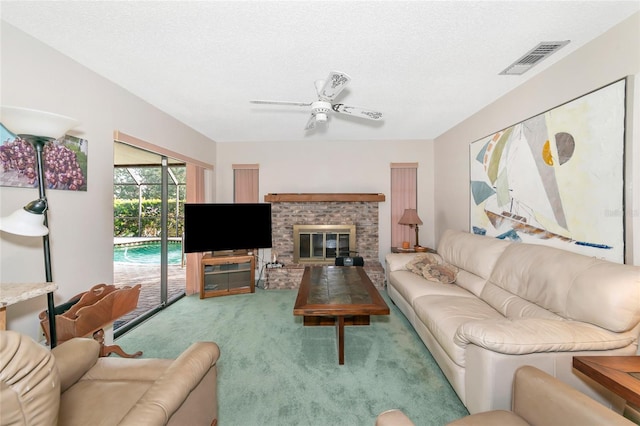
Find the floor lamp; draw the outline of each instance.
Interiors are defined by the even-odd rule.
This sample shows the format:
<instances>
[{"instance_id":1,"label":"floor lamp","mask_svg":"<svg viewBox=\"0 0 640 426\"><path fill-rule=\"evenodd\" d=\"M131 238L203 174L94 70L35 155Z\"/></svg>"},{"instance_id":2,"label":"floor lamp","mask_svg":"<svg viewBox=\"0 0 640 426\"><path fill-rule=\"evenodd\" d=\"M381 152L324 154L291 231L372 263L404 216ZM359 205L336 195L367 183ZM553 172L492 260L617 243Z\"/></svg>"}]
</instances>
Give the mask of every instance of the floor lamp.
<instances>
[{"instance_id":1,"label":"floor lamp","mask_svg":"<svg viewBox=\"0 0 640 426\"><path fill-rule=\"evenodd\" d=\"M0 219L0 230L17 235L28 236L41 236L43 240L43 246L46 282L53 282L52 275L47 212L48 206L45 190L46 184L44 174L43 153L45 144L62 136L69 130L79 124L75 119L51 113L22 108L2 106L0 110L0 121L6 129L32 145L36 154L37 175L39 194L39 198L29 203L25 206L6 217ZM56 333L53 292L49 292L47 296L48 313L50 336L50 347L54 348L57 344Z\"/></svg>"}]
</instances>

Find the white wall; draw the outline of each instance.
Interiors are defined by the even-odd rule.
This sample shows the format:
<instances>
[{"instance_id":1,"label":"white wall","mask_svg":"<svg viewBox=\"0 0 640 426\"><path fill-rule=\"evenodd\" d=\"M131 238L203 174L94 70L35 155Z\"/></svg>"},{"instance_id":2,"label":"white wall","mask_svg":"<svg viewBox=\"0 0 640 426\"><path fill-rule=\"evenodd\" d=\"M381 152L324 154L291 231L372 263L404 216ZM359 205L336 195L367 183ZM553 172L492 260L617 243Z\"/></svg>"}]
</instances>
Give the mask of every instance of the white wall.
<instances>
[{"instance_id":1,"label":"white wall","mask_svg":"<svg viewBox=\"0 0 640 426\"><path fill-rule=\"evenodd\" d=\"M390 250L390 162L418 162L418 212L424 224L420 229L420 240L423 245L433 247L434 242L433 223L433 141L400 141L314 142L304 141L285 143L218 143L216 171L217 179L217 202L233 202L233 175L232 164L240 163L259 164L259 201L264 201L264 195L270 193L383 193L387 200L379 205L379 248L381 262Z\"/></svg>"},{"instance_id":2,"label":"white wall","mask_svg":"<svg viewBox=\"0 0 640 426\"><path fill-rule=\"evenodd\" d=\"M60 288L55 294L56 303L60 303L98 283L111 283L113 279L112 247L113 243L113 131L117 130L210 164L215 164L215 143L124 90L6 23L1 24L1 100L3 105L12 105L53 112L78 119L82 124L71 134L88 140L88 190L84 192L51 190L47 192L50 207L49 216L53 279ZM0 282L41 282L45 280L41 238L25 238L2 233L0 237ZM46 296L7 307L7 327L38 338L41 334L37 314L46 308ZM4 216L38 197L37 189L0 187L0 215Z\"/></svg>"},{"instance_id":3,"label":"white wall","mask_svg":"<svg viewBox=\"0 0 640 426\"><path fill-rule=\"evenodd\" d=\"M609 31L483 109L437 138L434 146L435 160L435 190L436 220L435 227L437 240L445 229L469 230L469 144L474 141L599 88L626 76L633 76L640 72L640 13L637 13ZM627 207L626 242L628 263L640 264L640 214L637 209L640 183L639 161L640 149L640 130L637 125L627 127L627 155L626 203ZM632 101L627 110L627 116L637 118L640 107L640 98L631 96Z\"/></svg>"}]
</instances>

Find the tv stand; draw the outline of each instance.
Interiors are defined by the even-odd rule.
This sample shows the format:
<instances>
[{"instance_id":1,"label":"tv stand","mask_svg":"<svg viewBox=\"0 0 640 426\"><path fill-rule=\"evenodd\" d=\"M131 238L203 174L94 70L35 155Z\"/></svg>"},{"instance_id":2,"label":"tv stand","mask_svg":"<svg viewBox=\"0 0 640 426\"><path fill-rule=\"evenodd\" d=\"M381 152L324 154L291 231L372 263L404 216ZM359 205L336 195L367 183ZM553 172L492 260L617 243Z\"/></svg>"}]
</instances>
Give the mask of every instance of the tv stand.
<instances>
[{"instance_id":1,"label":"tv stand","mask_svg":"<svg viewBox=\"0 0 640 426\"><path fill-rule=\"evenodd\" d=\"M248 250L244 249L246 250L225 250L209 252L208 254L212 257L222 257L237 256L252 255L252 250Z\"/></svg>"},{"instance_id":2,"label":"tv stand","mask_svg":"<svg viewBox=\"0 0 640 426\"><path fill-rule=\"evenodd\" d=\"M208 254L202 258L201 263L200 298L214 297L234 294L251 293L255 293L255 256L246 254L233 254L214 255Z\"/></svg>"}]
</instances>

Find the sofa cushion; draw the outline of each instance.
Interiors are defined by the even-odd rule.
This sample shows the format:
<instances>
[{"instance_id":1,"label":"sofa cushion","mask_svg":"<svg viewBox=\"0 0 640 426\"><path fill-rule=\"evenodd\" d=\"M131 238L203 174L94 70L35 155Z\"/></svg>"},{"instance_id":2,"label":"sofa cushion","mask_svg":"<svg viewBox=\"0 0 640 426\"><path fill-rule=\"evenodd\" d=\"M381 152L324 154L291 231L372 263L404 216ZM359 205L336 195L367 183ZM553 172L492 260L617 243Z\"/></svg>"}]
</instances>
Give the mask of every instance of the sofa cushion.
<instances>
[{"instance_id":1,"label":"sofa cushion","mask_svg":"<svg viewBox=\"0 0 640 426\"><path fill-rule=\"evenodd\" d=\"M509 292L495 285L489 281L484 287L482 293L482 299L488 303L505 317L510 319L531 318L539 318L557 320L563 320L564 318L550 311Z\"/></svg>"},{"instance_id":2,"label":"sofa cushion","mask_svg":"<svg viewBox=\"0 0 640 426\"><path fill-rule=\"evenodd\" d=\"M80 380L83 381L90 381L127 380L153 382L158 379L171 364L175 360L169 359L136 359L136 363L126 362L130 359L125 358L107 357L100 357L96 363Z\"/></svg>"},{"instance_id":3,"label":"sofa cushion","mask_svg":"<svg viewBox=\"0 0 640 426\"><path fill-rule=\"evenodd\" d=\"M636 337L631 333L614 333L599 327L583 322L529 318L516 320L495 318L479 321L470 321L461 325L457 331L454 338L457 345L463 348L469 344L473 344L495 352L518 355L540 352L559 352L600 351L616 349L627 347L635 341Z\"/></svg>"},{"instance_id":4,"label":"sofa cushion","mask_svg":"<svg viewBox=\"0 0 640 426\"><path fill-rule=\"evenodd\" d=\"M616 332L624 332L636 326L640 320L640 267L618 264L546 246L527 244L510 244L497 262L489 281L500 288L549 310L564 318L592 323ZM481 297L485 299L484 293Z\"/></svg>"},{"instance_id":5,"label":"sofa cushion","mask_svg":"<svg viewBox=\"0 0 640 426\"><path fill-rule=\"evenodd\" d=\"M159 379L154 382L125 417L121 423L122 426L139 426L143 420L145 424L168 424L170 419L183 404L185 395L190 395L216 363L220 352L218 346L212 342L196 342L186 350L170 365ZM208 424L210 417L206 417L199 421L195 418L189 418L189 424ZM174 424L185 425L186 418L181 421L176 420ZM215 399L215 395L210 395L211 400ZM205 418L208 423L202 423Z\"/></svg>"},{"instance_id":6,"label":"sofa cushion","mask_svg":"<svg viewBox=\"0 0 640 426\"><path fill-rule=\"evenodd\" d=\"M138 359L133 362L129 359L112 357L100 357L93 367L87 371L76 384L62 394L60 409L60 424L70 425L91 424L98 424L102 421L106 424L118 424L142 396L174 361L170 359ZM95 404L81 403L90 400L101 401Z\"/></svg>"},{"instance_id":7,"label":"sofa cushion","mask_svg":"<svg viewBox=\"0 0 640 426\"><path fill-rule=\"evenodd\" d=\"M414 308L417 317L428 329L454 363L462 367L465 366L464 347L454 343L454 337L459 327L468 322L490 319L503 319L501 315L485 302L473 296L469 297L462 297L455 295L425 295L414 300ZM438 284L446 288L460 288L454 285Z\"/></svg>"},{"instance_id":8,"label":"sofa cushion","mask_svg":"<svg viewBox=\"0 0 640 426\"><path fill-rule=\"evenodd\" d=\"M617 264L598 259L593 266L579 274L567 293L566 317L595 324L615 332L621 332L629 330L637 325L640 321L640 266L636 266ZM610 314L615 311L615 315Z\"/></svg>"},{"instance_id":9,"label":"sofa cushion","mask_svg":"<svg viewBox=\"0 0 640 426\"><path fill-rule=\"evenodd\" d=\"M426 253L388 253L385 257L386 264L387 268L387 272L391 272L399 270L407 270L407 264L417 257L424 255ZM434 257L439 261L437 262L442 262L442 257L434 253L428 253Z\"/></svg>"},{"instance_id":10,"label":"sofa cushion","mask_svg":"<svg viewBox=\"0 0 640 426\"><path fill-rule=\"evenodd\" d=\"M461 297L475 298L474 295L456 285L448 285L434 281L430 281L407 270L392 272L389 277L389 281L388 285L393 286L400 295L411 305L413 305L414 300L422 296L429 295L445 295Z\"/></svg>"},{"instance_id":11,"label":"sofa cushion","mask_svg":"<svg viewBox=\"0 0 640 426\"><path fill-rule=\"evenodd\" d=\"M104 425L117 425L153 383L153 381L111 380L98 381L82 380L61 395L59 424L67 426Z\"/></svg>"},{"instance_id":12,"label":"sofa cushion","mask_svg":"<svg viewBox=\"0 0 640 426\"><path fill-rule=\"evenodd\" d=\"M511 242L491 237L477 235L460 231L448 230L443 233L437 249L438 253L445 261L470 272L483 278L488 279L498 259L501 255L505 248L512 244Z\"/></svg>"},{"instance_id":13,"label":"sofa cushion","mask_svg":"<svg viewBox=\"0 0 640 426\"><path fill-rule=\"evenodd\" d=\"M457 275L455 284L465 289L475 295L479 297L487 281L483 278L462 269L460 269Z\"/></svg>"},{"instance_id":14,"label":"sofa cushion","mask_svg":"<svg viewBox=\"0 0 640 426\"><path fill-rule=\"evenodd\" d=\"M423 267L422 272L423 277L428 280L440 282L444 284L451 284L455 282L459 269L453 265L446 263L441 264L429 264Z\"/></svg>"}]
</instances>

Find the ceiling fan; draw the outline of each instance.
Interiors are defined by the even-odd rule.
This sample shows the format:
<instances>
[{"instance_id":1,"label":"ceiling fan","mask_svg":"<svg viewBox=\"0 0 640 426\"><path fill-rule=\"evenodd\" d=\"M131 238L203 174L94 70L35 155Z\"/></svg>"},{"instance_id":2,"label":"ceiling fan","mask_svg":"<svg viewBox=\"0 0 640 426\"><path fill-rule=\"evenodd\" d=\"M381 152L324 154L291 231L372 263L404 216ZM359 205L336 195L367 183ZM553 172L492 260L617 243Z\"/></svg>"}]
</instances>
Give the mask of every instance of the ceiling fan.
<instances>
[{"instance_id":1,"label":"ceiling fan","mask_svg":"<svg viewBox=\"0 0 640 426\"><path fill-rule=\"evenodd\" d=\"M311 115L306 125L305 130L315 129L316 123L325 123L327 120L327 114L332 110L336 112L361 118L372 120L382 120L383 114L379 112L347 105L340 103L331 103L345 87L351 79L346 73L331 71L326 80L319 80L315 81L315 86L318 96L318 100L306 103L302 102L277 101L265 100L251 100L250 103L261 104L286 105L311 107Z\"/></svg>"}]
</instances>

